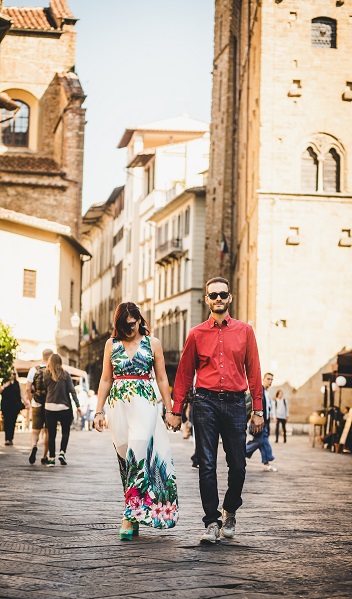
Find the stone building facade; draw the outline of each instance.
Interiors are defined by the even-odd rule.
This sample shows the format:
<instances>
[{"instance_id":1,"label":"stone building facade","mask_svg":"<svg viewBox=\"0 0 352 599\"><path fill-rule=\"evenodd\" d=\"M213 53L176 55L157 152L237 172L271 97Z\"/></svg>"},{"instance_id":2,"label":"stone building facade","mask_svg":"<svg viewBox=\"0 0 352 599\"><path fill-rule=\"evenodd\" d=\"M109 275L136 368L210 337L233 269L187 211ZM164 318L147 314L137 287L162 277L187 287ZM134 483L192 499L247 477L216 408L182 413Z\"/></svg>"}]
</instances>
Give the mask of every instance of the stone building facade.
<instances>
[{"instance_id":1,"label":"stone building facade","mask_svg":"<svg viewBox=\"0 0 352 599\"><path fill-rule=\"evenodd\" d=\"M184 191L154 213L150 219L156 226L155 273L154 308L154 334L162 343L169 383L173 386L177 368L183 347L190 329L201 322L204 293L203 289L205 197L205 187L193 187Z\"/></svg>"},{"instance_id":2,"label":"stone building facade","mask_svg":"<svg viewBox=\"0 0 352 599\"><path fill-rule=\"evenodd\" d=\"M122 294L122 260L119 255L123 238L123 229L120 224L124 206L124 186L114 189L107 201L92 205L83 217L82 232L82 241L91 254L93 259L84 263L82 277L81 335L80 365L89 374L90 387L97 391L102 369L102 360L106 341L111 335L113 324L113 317L117 304L121 302Z\"/></svg>"},{"instance_id":3,"label":"stone building facade","mask_svg":"<svg viewBox=\"0 0 352 599\"><path fill-rule=\"evenodd\" d=\"M350 166L352 150L351 125L352 84L350 70L352 46L351 3L320 0L271 0L240 2L229 0L217 0L216 5L211 150L207 202L205 278L220 273L229 278L235 294L234 316L255 326L263 371L274 371L276 385L284 388L287 397L292 401L292 419L305 420L311 411L321 405L321 373L344 347L349 347L352 327L352 171ZM219 253L219 244L225 234L228 251L222 259ZM213 237L217 244L209 244Z\"/></svg>"},{"instance_id":4,"label":"stone building facade","mask_svg":"<svg viewBox=\"0 0 352 599\"><path fill-rule=\"evenodd\" d=\"M70 227L76 237L80 236L84 129L85 123L85 110L81 107L85 97L77 75L74 70L76 43L75 18L65 0L50 0L49 8L3 7L1 17L11 20L11 26L1 43L0 66L0 92L4 92L19 105L20 109L13 119L6 120L7 110L2 108L0 148L0 207L59 222Z\"/></svg>"},{"instance_id":5,"label":"stone building facade","mask_svg":"<svg viewBox=\"0 0 352 599\"><path fill-rule=\"evenodd\" d=\"M126 129L119 143L119 148L127 148L127 173L125 189L125 253L123 263L123 301L138 301L144 316L150 325L154 327L155 265L155 227L150 222L151 217L157 209L167 204L187 188L203 185L204 171L208 168L209 154L209 124L193 119L185 115L150 123L134 128Z\"/></svg>"},{"instance_id":6,"label":"stone building facade","mask_svg":"<svg viewBox=\"0 0 352 599\"><path fill-rule=\"evenodd\" d=\"M75 238L68 226L0 207L0 269L2 280L7 283L0 299L0 310L1 318L10 325L19 344L18 357L25 361L40 359L44 349L48 347L59 352L65 364L77 367L79 355L79 318L81 295L80 285L82 262L82 258L89 259L91 255Z\"/></svg>"}]
</instances>

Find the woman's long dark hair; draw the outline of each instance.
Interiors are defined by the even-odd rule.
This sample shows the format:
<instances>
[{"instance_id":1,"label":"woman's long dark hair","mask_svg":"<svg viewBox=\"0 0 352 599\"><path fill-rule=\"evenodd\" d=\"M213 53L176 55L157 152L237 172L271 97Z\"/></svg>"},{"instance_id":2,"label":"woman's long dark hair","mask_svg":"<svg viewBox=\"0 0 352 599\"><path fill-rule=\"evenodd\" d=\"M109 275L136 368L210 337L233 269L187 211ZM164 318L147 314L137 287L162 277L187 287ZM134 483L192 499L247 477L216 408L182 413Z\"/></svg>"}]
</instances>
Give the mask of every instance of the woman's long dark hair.
<instances>
[{"instance_id":1,"label":"woman's long dark hair","mask_svg":"<svg viewBox=\"0 0 352 599\"><path fill-rule=\"evenodd\" d=\"M139 309L137 305L132 302L127 302L121 303L117 306L114 316L114 328L112 333L112 337L121 340L125 340L129 338L127 336L131 331L128 326L127 319L129 317L135 318L136 321L140 319L139 330L140 335L150 335L147 323L141 314Z\"/></svg>"}]
</instances>

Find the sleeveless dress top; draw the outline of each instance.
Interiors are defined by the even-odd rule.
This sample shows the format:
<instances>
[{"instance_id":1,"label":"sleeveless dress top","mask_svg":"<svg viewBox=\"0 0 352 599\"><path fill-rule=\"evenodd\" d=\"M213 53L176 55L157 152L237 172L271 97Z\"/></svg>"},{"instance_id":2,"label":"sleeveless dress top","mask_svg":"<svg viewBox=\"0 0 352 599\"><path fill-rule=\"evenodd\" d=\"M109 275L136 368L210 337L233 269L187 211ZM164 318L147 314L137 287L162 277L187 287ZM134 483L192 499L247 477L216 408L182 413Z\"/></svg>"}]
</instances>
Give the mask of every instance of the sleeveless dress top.
<instances>
[{"instance_id":1,"label":"sleeveless dress top","mask_svg":"<svg viewBox=\"0 0 352 599\"><path fill-rule=\"evenodd\" d=\"M114 379L107 401L106 409L109 429L117 455L125 497L123 519L160 529L174 527L178 520L178 502L175 470L170 449L168 433L157 407L157 400L151 379L154 359L149 337L144 335L134 356L129 359L122 342L116 339L112 340L111 360L114 376L130 378ZM141 376L150 378L136 378Z\"/></svg>"}]
</instances>

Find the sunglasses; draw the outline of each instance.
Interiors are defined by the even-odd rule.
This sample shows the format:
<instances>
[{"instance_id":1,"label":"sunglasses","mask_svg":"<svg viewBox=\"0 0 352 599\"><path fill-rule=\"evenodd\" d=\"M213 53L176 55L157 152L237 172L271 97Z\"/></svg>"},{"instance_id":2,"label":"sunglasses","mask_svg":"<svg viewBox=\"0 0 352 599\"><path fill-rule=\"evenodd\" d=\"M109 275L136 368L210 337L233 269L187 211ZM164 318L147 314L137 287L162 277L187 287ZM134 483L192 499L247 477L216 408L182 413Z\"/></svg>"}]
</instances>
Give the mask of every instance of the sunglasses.
<instances>
[{"instance_id":1,"label":"sunglasses","mask_svg":"<svg viewBox=\"0 0 352 599\"><path fill-rule=\"evenodd\" d=\"M123 327L126 332L132 332L132 331L135 327L138 321L133 321L135 322L129 322L124 324L124 327Z\"/></svg>"},{"instance_id":2,"label":"sunglasses","mask_svg":"<svg viewBox=\"0 0 352 599\"><path fill-rule=\"evenodd\" d=\"M207 297L211 300L216 300L218 296L222 299L226 299L229 297L230 293L231 292L226 291L222 291L218 293L216 292L211 292L207 294Z\"/></svg>"}]
</instances>

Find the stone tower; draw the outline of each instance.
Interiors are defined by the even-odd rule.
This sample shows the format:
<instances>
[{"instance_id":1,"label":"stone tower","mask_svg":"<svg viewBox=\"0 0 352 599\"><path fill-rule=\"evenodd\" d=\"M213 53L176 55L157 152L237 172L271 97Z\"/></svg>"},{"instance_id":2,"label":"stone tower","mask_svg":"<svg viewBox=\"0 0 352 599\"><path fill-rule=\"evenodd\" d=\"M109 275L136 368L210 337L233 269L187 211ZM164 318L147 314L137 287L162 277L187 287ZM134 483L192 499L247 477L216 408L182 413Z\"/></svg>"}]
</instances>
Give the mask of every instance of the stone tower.
<instances>
[{"instance_id":1,"label":"stone tower","mask_svg":"<svg viewBox=\"0 0 352 599\"><path fill-rule=\"evenodd\" d=\"M85 111L82 106L85 97L75 70L76 20L65 0L51 0L48 8L2 7L2 16L11 19L12 25L1 43L0 68L0 92L4 92L20 105L20 110L14 116L3 109L2 116L0 147L0 206L9 209L69 225L75 237L80 235L82 182Z\"/></svg>"},{"instance_id":2,"label":"stone tower","mask_svg":"<svg viewBox=\"0 0 352 599\"><path fill-rule=\"evenodd\" d=\"M230 277L235 296L234 316L255 326L263 370L274 371L276 384L284 387L286 396L292 399L293 415L302 421L314 407L321 405L321 373L341 349L349 345L352 326L352 170L350 166L352 152L351 123L352 82L350 71L352 48L351 2L320 0L271 0L253 1L217 0L216 5L211 146L212 150L207 203L207 249L205 261L205 276L219 273ZM218 245L224 233L227 241L228 252L220 258Z\"/></svg>"}]
</instances>

